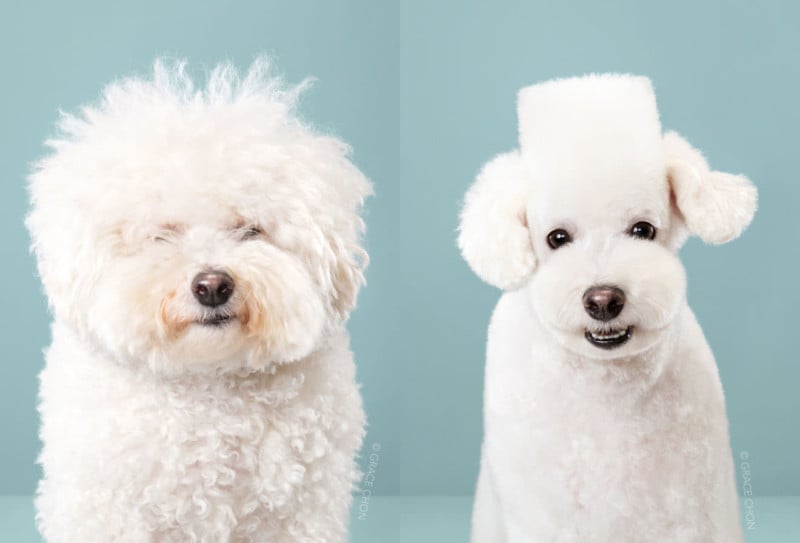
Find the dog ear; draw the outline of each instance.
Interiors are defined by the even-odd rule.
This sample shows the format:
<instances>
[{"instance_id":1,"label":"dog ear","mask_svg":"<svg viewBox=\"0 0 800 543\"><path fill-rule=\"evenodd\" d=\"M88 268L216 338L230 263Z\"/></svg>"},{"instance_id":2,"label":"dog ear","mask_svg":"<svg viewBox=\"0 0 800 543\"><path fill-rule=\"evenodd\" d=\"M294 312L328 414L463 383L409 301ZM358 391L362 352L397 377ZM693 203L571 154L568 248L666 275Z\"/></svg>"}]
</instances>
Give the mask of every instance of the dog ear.
<instances>
[{"instance_id":1,"label":"dog ear","mask_svg":"<svg viewBox=\"0 0 800 543\"><path fill-rule=\"evenodd\" d=\"M689 232L696 235L707 243L716 244L726 243L738 237L750 223L756 210L757 200L757 190L746 177L711 170L701 153L675 132L670 132L664 135L665 154L668 178L674 203Z\"/></svg>"},{"instance_id":2,"label":"dog ear","mask_svg":"<svg viewBox=\"0 0 800 543\"><path fill-rule=\"evenodd\" d=\"M368 256L365 250L355 243L349 244L337 239L329 238L329 245L334 255L331 266L328 271L333 289L332 306L337 315L344 319L355 305L358 292L364 283L364 270L368 264Z\"/></svg>"},{"instance_id":3,"label":"dog ear","mask_svg":"<svg viewBox=\"0 0 800 543\"><path fill-rule=\"evenodd\" d=\"M460 221L458 244L463 256L475 273L487 283L505 290L511 290L522 286L534 271L536 260L529 233L526 212L529 190L529 176L519 152L513 151L496 157L484 166L466 195Z\"/></svg>"}]
</instances>

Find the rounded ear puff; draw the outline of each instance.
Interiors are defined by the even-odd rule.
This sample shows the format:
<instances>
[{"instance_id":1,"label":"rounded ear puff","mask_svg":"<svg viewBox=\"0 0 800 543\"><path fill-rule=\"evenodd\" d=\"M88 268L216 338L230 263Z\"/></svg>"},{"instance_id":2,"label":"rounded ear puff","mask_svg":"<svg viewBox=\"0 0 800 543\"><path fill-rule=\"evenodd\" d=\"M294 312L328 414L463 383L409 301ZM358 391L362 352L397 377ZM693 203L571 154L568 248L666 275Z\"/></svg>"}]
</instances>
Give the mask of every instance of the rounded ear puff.
<instances>
[{"instance_id":1,"label":"rounded ear puff","mask_svg":"<svg viewBox=\"0 0 800 543\"><path fill-rule=\"evenodd\" d=\"M675 132L670 132L664 135L665 154L668 177L675 205L689 232L696 235L707 243L716 244L726 243L738 237L751 222L757 206L757 190L746 177L711 170L701 153Z\"/></svg>"},{"instance_id":2,"label":"rounded ear puff","mask_svg":"<svg viewBox=\"0 0 800 543\"><path fill-rule=\"evenodd\" d=\"M526 213L530 188L529 176L519 152L515 151L498 156L485 165L466 195L460 221L458 244L463 256L475 273L486 282L501 289L509 290L521 287L534 271L536 260L529 234Z\"/></svg>"}]
</instances>

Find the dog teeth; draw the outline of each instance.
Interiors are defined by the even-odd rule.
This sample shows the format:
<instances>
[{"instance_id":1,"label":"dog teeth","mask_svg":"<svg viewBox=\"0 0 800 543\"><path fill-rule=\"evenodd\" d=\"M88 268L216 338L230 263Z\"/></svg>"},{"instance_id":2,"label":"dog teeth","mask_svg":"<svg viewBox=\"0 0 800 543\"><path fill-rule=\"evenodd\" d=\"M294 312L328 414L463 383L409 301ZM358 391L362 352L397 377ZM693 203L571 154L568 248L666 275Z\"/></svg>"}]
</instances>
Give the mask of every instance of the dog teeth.
<instances>
[{"instance_id":1,"label":"dog teeth","mask_svg":"<svg viewBox=\"0 0 800 543\"><path fill-rule=\"evenodd\" d=\"M623 330L609 332L607 333L598 333L592 332L591 334L593 338L598 339L614 339L622 337L626 334L627 330L623 329Z\"/></svg>"}]
</instances>

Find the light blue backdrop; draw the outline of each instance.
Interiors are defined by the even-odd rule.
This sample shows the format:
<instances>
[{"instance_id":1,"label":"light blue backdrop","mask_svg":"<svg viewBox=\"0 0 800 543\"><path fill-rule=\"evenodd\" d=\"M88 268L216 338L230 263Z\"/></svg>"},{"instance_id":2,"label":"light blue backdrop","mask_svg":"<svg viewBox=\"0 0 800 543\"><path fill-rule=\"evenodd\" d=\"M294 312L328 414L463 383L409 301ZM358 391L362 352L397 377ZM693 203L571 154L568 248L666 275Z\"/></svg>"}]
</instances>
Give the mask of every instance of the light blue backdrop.
<instances>
[{"instance_id":1,"label":"light blue backdrop","mask_svg":"<svg viewBox=\"0 0 800 543\"><path fill-rule=\"evenodd\" d=\"M0 179L5 190L0 209L5 310L0 311L0 336L5 354L0 360L0 494L31 494L37 479L35 389L48 322L22 223L26 202L23 180L29 162L42 152L41 142L51 131L57 108L71 109L96 97L104 81L132 72L145 72L156 55L186 56L197 69L227 57L244 66L261 50L272 54L290 82L313 74L320 80L301 103L304 116L354 144L355 160L374 181L378 196L369 202L367 218L372 265L351 328L370 424L367 446L382 445L375 486L378 493L470 494L478 463L483 353L486 325L498 292L480 283L461 260L454 244L460 198L482 163L516 143L515 94L520 87L551 77L598 71L629 71L653 77L665 127L676 129L704 150L716 168L748 174L759 187L762 204L752 228L736 243L711 249L691 240L683 252L689 279L690 300L716 353L727 392L735 452L749 451L756 494L800 494L798 426L800 370L794 353L799 297L796 287L799 186L793 177L800 119L795 103L800 85L800 35L795 31L800 9L787 2L478 2L389 0L200 3L147 1L119 3L83 2L71 6L33 2L0 11Z\"/></svg>"}]
</instances>

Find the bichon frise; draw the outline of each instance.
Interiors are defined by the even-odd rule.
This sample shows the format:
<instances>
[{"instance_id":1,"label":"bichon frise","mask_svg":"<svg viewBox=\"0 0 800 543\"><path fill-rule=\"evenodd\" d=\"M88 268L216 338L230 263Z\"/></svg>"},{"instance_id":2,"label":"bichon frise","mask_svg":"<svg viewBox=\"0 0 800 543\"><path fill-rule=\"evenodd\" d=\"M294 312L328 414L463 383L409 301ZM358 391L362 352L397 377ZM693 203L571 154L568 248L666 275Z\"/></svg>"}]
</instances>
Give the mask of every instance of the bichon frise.
<instances>
[{"instance_id":1,"label":"bichon frise","mask_svg":"<svg viewBox=\"0 0 800 543\"><path fill-rule=\"evenodd\" d=\"M746 178L710 170L702 155L674 132L662 135L653 89L645 77L599 75L548 82L523 89L519 95L520 148L489 161L465 197L458 243L469 265L483 280L506 291L498 302L489 326L485 383L485 436L474 508L472 541L476 543L648 543L655 542L730 543L742 541L724 397L714 358L686 301L684 271L676 253L689 233L715 245L735 239L751 221L756 205L756 191Z\"/></svg>"},{"instance_id":2,"label":"bichon frise","mask_svg":"<svg viewBox=\"0 0 800 543\"><path fill-rule=\"evenodd\" d=\"M358 474L353 458L363 439L364 417L344 325L361 284L366 255L359 243L363 227L359 212L371 185L348 159L349 148L337 139L317 134L295 118L292 107L300 88L288 89L269 74L266 59L260 59L241 77L228 63L212 70L206 88L196 89L181 63L156 63L152 80L129 78L107 86L100 104L61 118L59 136L48 143L54 152L38 164L30 179L32 209L27 220L41 276L54 317L40 393L43 478L36 501L38 525L47 541L76 543L145 542L345 542L350 496Z\"/></svg>"}]
</instances>

